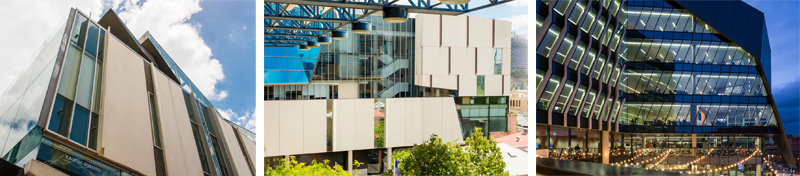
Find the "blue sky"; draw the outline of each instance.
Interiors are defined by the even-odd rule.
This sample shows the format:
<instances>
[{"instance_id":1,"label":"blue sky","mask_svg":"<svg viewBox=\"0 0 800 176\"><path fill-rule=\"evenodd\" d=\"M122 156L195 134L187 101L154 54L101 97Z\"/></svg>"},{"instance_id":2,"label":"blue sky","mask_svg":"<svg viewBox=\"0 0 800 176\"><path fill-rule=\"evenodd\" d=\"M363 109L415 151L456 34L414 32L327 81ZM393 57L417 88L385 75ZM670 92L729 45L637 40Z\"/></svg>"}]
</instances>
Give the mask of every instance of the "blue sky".
<instances>
[{"instance_id":1,"label":"blue sky","mask_svg":"<svg viewBox=\"0 0 800 176\"><path fill-rule=\"evenodd\" d=\"M205 1L186 0L168 1L156 1L134 2L125 0L103 1L101 9L102 13L110 7L115 10L134 36L140 36L148 30L195 85L224 117L250 130L255 131L255 70L255 13L254 2L249 0Z\"/></svg>"},{"instance_id":2,"label":"blue sky","mask_svg":"<svg viewBox=\"0 0 800 176\"><path fill-rule=\"evenodd\" d=\"M234 121L245 127L248 119L233 119L240 117L250 118L254 117L252 114L255 107L256 90L253 82L255 79L255 51L254 42L255 38L254 23L256 17L253 2L249 1L201 1L200 6L203 10L192 16L192 20L200 24L204 24L200 31L200 35L206 42L222 66L226 79L217 84L217 88L223 90L227 90L228 95L224 100L212 102L215 106L222 111L227 109L236 114L226 114ZM254 126L249 130L254 131Z\"/></svg>"},{"instance_id":3,"label":"blue sky","mask_svg":"<svg viewBox=\"0 0 800 176\"><path fill-rule=\"evenodd\" d=\"M787 134L800 134L800 70L800 58L800 21L800 12L796 9L800 9L800 1L788 0L745 0L743 1L758 9L764 13L767 25L771 48L772 83L771 87L773 96L785 130Z\"/></svg>"}]
</instances>

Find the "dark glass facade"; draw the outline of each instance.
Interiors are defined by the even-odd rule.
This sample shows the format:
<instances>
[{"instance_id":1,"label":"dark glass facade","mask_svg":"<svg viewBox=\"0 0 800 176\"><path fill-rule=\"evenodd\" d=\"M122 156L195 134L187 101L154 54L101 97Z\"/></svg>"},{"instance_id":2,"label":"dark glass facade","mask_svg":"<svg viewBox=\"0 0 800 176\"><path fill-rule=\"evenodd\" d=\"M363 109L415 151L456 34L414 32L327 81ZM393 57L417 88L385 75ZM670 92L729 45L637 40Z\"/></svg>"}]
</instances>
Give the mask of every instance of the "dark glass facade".
<instances>
[{"instance_id":1,"label":"dark glass facade","mask_svg":"<svg viewBox=\"0 0 800 176\"><path fill-rule=\"evenodd\" d=\"M779 147L786 141L781 122L770 93L770 49L763 13L741 1L729 1L575 0L549 1L537 0L537 65L536 72L537 130L536 149L550 149L550 157L566 159L581 159L571 155L562 157L561 150L575 148L568 138L559 141L561 135L572 135L571 130L608 131L613 153L648 148L664 152L669 148L704 149L713 154L712 148L737 147L746 153L756 156L766 141L774 139ZM647 169L658 168L676 168L676 162L642 166ZM735 171L753 175L759 165L748 165ZM726 162L711 162L708 169L725 168ZM611 163L620 162L630 158L611 157ZM741 141L733 134L746 135ZM792 157L786 153L781 149L782 157ZM707 168L696 169L680 171L699 171ZM579 142L581 148L588 147Z\"/></svg>"}]
</instances>

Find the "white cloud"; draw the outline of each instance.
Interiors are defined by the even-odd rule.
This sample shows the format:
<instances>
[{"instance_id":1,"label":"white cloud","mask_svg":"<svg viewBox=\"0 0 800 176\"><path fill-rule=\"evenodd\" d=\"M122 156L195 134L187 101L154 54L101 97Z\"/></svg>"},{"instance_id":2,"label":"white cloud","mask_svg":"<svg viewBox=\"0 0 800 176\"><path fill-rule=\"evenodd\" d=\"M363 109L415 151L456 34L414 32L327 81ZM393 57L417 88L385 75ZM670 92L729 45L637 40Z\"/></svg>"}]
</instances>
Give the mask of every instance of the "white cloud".
<instances>
[{"instance_id":1,"label":"white cloud","mask_svg":"<svg viewBox=\"0 0 800 176\"><path fill-rule=\"evenodd\" d=\"M0 19L0 24L4 24L0 29L0 36L5 42L0 49L0 83L0 92L4 92L8 87L12 86L13 82L20 74L31 62L38 52L44 41L52 36L47 35L54 33L60 23L65 22L71 6L79 9L93 19L98 21L102 8L102 4L98 1L92 2L77 0L64 0L62 1L4 1L0 7L0 16L5 17Z\"/></svg>"},{"instance_id":2,"label":"white cloud","mask_svg":"<svg viewBox=\"0 0 800 176\"><path fill-rule=\"evenodd\" d=\"M515 7L527 7L529 3L529 1L532 1L530 0L516 0L506 3L510 6Z\"/></svg>"},{"instance_id":3,"label":"white cloud","mask_svg":"<svg viewBox=\"0 0 800 176\"><path fill-rule=\"evenodd\" d=\"M199 0L157 1L139 2L116 0L105 5L108 7L113 7L134 36L138 38L148 30L164 48L198 88L207 98L213 101L218 101L222 100L227 96L227 92L217 89L216 85L225 79L222 66L218 60L214 58L211 50L199 35L201 25L189 21L192 15L202 10L199 5Z\"/></svg>"},{"instance_id":4,"label":"white cloud","mask_svg":"<svg viewBox=\"0 0 800 176\"><path fill-rule=\"evenodd\" d=\"M507 20L512 22L512 31L516 32L518 34L522 35L526 35L528 32L528 15L526 14L521 14L523 15L518 15L507 18L503 18L500 20ZM511 1L514 2L516 1Z\"/></svg>"},{"instance_id":5,"label":"white cloud","mask_svg":"<svg viewBox=\"0 0 800 176\"><path fill-rule=\"evenodd\" d=\"M230 109L227 109L223 110L218 110L219 112L223 117L224 118L229 120L251 131L255 131L255 109L252 109L252 110L248 112L244 112L241 116L234 112Z\"/></svg>"}]
</instances>

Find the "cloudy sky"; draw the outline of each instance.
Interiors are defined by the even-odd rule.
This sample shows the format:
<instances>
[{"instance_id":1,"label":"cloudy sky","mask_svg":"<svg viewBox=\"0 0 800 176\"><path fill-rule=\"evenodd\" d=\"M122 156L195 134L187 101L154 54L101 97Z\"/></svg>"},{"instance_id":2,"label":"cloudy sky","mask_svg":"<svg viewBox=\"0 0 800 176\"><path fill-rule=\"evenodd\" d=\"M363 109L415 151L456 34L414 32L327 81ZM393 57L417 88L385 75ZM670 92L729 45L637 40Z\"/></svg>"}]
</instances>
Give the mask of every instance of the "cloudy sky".
<instances>
[{"instance_id":1,"label":"cloudy sky","mask_svg":"<svg viewBox=\"0 0 800 176\"><path fill-rule=\"evenodd\" d=\"M787 134L800 134L800 57L800 16L800 12L796 11L800 8L800 1L790 0L745 0L743 1L763 12L765 16L771 49L772 83L771 87L774 99L785 130Z\"/></svg>"},{"instance_id":2,"label":"cloudy sky","mask_svg":"<svg viewBox=\"0 0 800 176\"><path fill-rule=\"evenodd\" d=\"M254 29L255 13L254 2L242 0L209 1L189 0L161 1L126 0L95 1L75 0L60 0L58 1L4 1L0 9L0 15L14 18L0 18L0 24L5 24L0 30L0 37L7 41L14 41L14 45L3 45L0 49L0 74L0 83L11 83L27 65L47 37L68 14L70 7L76 7L96 21L110 8L115 10L136 38L148 31L154 36L198 88L225 117L253 131L255 130L254 110L255 106L255 90L253 84L255 77L255 33ZM0 84L0 90L5 90L8 84Z\"/></svg>"},{"instance_id":3,"label":"cloudy sky","mask_svg":"<svg viewBox=\"0 0 800 176\"><path fill-rule=\"evenodd\" d=\"M463 15L473 16L503 20L507 20L512 22L512 32L518 35L528 35L528 8L529 2L534 0L516 0L507 3L469 13ZM474 8L479 6L478 3L472 4L471 2L470 7Z\"/></svg>"}]
</instances>

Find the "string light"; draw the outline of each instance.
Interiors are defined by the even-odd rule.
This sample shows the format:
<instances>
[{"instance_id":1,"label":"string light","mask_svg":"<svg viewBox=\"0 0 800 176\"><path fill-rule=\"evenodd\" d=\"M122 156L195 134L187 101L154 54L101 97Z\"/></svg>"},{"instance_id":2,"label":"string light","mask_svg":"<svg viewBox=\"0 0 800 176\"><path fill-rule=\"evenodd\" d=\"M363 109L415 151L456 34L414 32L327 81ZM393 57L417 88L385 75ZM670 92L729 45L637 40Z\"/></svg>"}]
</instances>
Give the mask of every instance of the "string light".
<instances>
[{"instance_id":1,"label":"string light","mask_svg":"<svg viewBox=\"0 0 800 176\"><path fill-rule=\"evenodd\" d=\"M646 168L646 169L650 169L653 168L660 163L669 156L670 152L671 154L672 149L669 149L666 153L662 155L660 160L659 160L655 163L647 167ZM664 171L663 167L661 170Z\"/></svg>"},{"instance_id":2,"label":"string light","mask_svg":"<svg viewBox=\"0 0 800 176\"><path fill-rule=\"evenodd\" d=\"M630 162L634 161L637 158L646 153L650 151L652 149L650 149L639 150L641 151L643 151L632 158L622 161L610 164L610 165L614 165L619 166L623 165L627 166L628 163L634 164Z\"/></svg>"},{"instance_id":3,"label":"string light","mask_svg":"<svg viewBox=\"0 0 800 176\"><path fill-rule=\"evenodd\" d=\"M708 155L710 155L710 153L715 149L712 149L708 151L706 155L702 156L699 158L686 164L681 165L674 167L669 168L668 170L670 170L670 171L674 169L676 170L683 167L686 167L695 163L703 159Z\"/></svg>"},{"instance_id":4,"label":"string light","mask_svg":"<svg viewBox=\"0 0 800 176\"><path fill-rule=\"evenodd\" d=\"M710 172L715 172L732 168L743 163L744 162L748 160L754 156L759 153L761 153L760 149L759 151L753 152L753 154L752 154L746 158L734 164L729 165L719 168L704 170L700 170L692 172L693 171L689 171L688 174L706 173L707 172L712 173Z\"/></svg>"}]
</instances>

